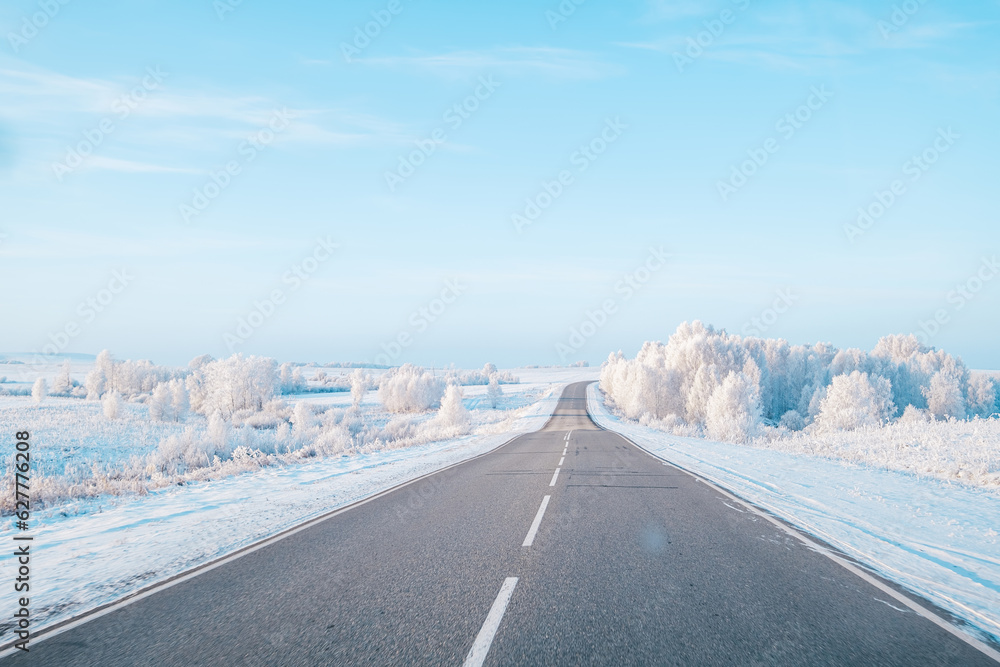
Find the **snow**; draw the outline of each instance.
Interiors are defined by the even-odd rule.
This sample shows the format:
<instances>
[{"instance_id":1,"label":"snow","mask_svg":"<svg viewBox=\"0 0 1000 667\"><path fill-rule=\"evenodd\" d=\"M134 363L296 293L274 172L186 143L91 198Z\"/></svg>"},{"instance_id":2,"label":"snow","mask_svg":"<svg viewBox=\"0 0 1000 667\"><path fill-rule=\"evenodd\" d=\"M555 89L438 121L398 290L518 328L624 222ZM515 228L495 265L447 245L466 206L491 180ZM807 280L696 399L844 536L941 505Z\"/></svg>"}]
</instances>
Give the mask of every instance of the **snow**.
<instances>
[{"instance_id":1,"label":"snow","mask_svg":"<svg viewBox=\"0 0 1000 667\"><path fill-rule=\"evenodd\" d=\"M482 416L499 411L475 409L476 393L485 399L486 386L466 388L466 406L473 422L471 435L415 445L308 459L297 463L280 463L240 474L161 487L146 494L97 495L49 505L32 512L33 571L46 573L32 582L33 627L35 631L110 602L313 518L439 469L489 451L517 435L539 429L551 415L566 382L560 373L535 373L530 383L504 386L505 419L492 422ZM52 404L26 408L32 399L20 396L18 405L0 408L0 413L14 411L87 412L75 424L100 426L93 433L66 446L83 458L100 449L102 437L116 441L106 460L119 460L129 453L124 442L144 433L142 420L128 424L125 436L96 415L101 404L77 399L50 399ZM323 404L351 400L349 393L303 395L304 399ZM9 541L15 531L9 515L0 539ZM142 436L140 449L149 447L162 432ZM0 559L8 572L13 555L4 552ZM9 636L11 624L0 625L0 638ZM178 429L184 425L159 423L157 428ZM145 406L126 404L127 409L138 412ZM371 407L366 415L378 417ZM46 416L47 426L57 422Z\"/></svg>"},{"instance_id":2,"label":"snow","mask_svg":"<svg viewBox=\"0 0 1000 667\"><path fill-rule=\"evenodd\" d=\"M995 491L883 469L863 467L846 461L672 435L614 415L606 405L596 385L588 386L588 406L594 420L603 427L621 433L654 455L704 477L820 539L967 622L972 633L997 642L1000 638L1000 495Z\"/></svg>"}]
</instances>

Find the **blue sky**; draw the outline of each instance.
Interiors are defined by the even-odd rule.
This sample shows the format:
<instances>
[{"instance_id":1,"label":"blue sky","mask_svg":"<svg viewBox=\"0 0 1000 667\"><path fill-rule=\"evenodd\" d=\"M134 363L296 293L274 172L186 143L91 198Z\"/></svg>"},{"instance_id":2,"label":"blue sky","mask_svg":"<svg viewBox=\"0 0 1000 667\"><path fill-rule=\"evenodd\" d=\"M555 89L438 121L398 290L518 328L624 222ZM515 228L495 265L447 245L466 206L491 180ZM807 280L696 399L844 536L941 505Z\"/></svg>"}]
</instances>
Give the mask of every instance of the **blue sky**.
<instances>
[{"instance_id":1,"label":"blue sky","mask_svg":"<svg viewBox=\"0 0 1000 667\"><path fill-rule=\"evenodd\" d=\"M996 253L998 115L1000 3L921 3L859 2L584 2L562 17L559 3L301 2L292 5L246 0L232 7L205 0L52 4L46 17L39 3L15 0L0 7L0 237L1 350L92 352L108 347L118 357L178 364L204 352L222 356L233 350L292 360L383 360L439 365L598 363L613 349L633 354L644 340L666 339L682 320L698 319L732 331L869 349L882 334L918 332L979 368L1000 368L997 340L1000 285L990 262ZM850 231L860 208L877 211L896 180L899 193L867 229ZM402 160L422 163L390 189L386 177ZM534 220L518 229L511 217L531 209L526 199L546 205ZM338 244L331 257L315 260L319 238ZM651 247L671 257L646 275ZM629 293L620 282L637 271L645 280ZM308 280L287 279L306 263ZM352 44L365 25L375 37Z\"/></svg>"}]
</instances>

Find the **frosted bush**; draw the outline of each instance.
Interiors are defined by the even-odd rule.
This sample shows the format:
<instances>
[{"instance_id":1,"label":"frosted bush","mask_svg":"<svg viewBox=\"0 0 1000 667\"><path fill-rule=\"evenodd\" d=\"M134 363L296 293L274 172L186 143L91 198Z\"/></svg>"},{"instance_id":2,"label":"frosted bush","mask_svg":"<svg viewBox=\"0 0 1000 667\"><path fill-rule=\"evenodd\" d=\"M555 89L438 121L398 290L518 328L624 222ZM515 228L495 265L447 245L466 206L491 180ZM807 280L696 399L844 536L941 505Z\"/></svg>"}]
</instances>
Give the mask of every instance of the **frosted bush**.
<instances>
[{"instance_id":1,"label":"frosted bush","mask_svg":"<svg viewBox=\"0 0 1000 667\"><path fill-rule=\"evenodd\" d=\"M116 390L105 393L101 400L103 413L106 419L112 420L117 419L121 413L123 404L121 396Z\"/></svg>"},{"instance_id":2,"label":"frosted bush","mask_svg":"<svg viewBox=\"0 0 1000 667\"><path fill-rule=\"evenodd\" d=\"M75 387L75 384L71 377L71 365L68 359L63 364L59 374L54 381L51 390L51 395L62 396L71 396Z\"/></svg>"},{"instance_id":3,"label":"frosted bush","mask_svg":"<svg viewBox=\"0 0 1000 667\"><path fill-rule=\"evenodd\" d=\"M796 410L790 410L784 414L779 422L779 426L790 431L802 431L805 427L805 420L801 414Z\"/></svg>"},{"instance_id":4,"label":"frosted bush","mask_svg":"<svg viewBox=\"0 0 1000 667\"><path fill-rule=\"evenodd\" d=\"M47 386L44 378L38 377L33 385L31 394L33 399L36 404L40 404L47 396Z\"/></svg>"},{"instance_id":5,"label":"frosted bush","mask_svg":"<svg viewBox=\"0 0 1000 667\"><path fill-rule=\"evenodd\" d=\"M899 418L898 422L907 424L918 423L925 423L933 420L932 419L928 411L917 408L912 405L908 405L905 409L902 416Z\"/></svg>"},{"instance_id":6,"label":"frosted bush","mask_svg":"<svg viewBox=\"0 0 1000 667\"><path fill-rule=\"evenodd\" d=\"M356 408L360 406L367 392L371 385L371 379L368 373L361 369L355 369L350 375L350 384L352 399L352 405Z\"/></svg>"},{"instance_id":7,"label":"frosted bush","mask_svg":"<svg viewBox=\"0 0 1000 667\"><path fill-rule=\"evenodd\" d=\"M451 428L462 431L468 428L469 418L468 412L463 403L463 392L461 387L451 384L446 389L437 418L440 425L447 428Z\"/></svg>"},{"instance_id":8,"label":"frosted bush","mask_svg":"<svg viewBox=\"0 0 1000 667\"><path fill-rule=\"evenodd\" d=\"M497 377L492 376L487 387L487 398L490 404L491 408L496 409L499 405L503 395L503 391Z\"/></svg>"}]
</instances>

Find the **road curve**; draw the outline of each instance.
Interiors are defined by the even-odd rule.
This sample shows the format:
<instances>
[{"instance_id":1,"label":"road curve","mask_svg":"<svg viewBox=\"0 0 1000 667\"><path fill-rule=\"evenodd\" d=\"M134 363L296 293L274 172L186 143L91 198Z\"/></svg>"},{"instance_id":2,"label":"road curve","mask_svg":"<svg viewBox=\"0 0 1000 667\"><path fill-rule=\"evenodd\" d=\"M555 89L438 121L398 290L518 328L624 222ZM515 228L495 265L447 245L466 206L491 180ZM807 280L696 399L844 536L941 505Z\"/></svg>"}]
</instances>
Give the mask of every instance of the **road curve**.
<instances>
[{"instance_id":1,"label":"road curve","mask_svg":"<svg viewBox=\"0 0 1000 667\"><path fill-rule=\"evenodd\" d=\"M78 666L279 665L995 665L987 656L894 600L771 523L684 472L651 457L620 436L594 426L586 412L585 383L569 385L545 429L519 437L491 453L396 490L248 554L57 635L5 659L4 664Z\"/></svg>"}]
</instances>

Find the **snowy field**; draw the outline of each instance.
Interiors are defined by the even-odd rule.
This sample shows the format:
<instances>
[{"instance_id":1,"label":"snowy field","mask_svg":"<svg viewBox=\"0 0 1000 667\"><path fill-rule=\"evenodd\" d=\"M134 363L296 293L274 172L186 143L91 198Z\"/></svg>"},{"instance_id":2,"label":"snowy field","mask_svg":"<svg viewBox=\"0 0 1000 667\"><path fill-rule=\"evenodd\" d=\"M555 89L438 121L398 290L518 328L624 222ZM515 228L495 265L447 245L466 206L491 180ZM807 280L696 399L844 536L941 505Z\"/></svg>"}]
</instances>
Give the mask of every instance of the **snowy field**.
<instances>
[{"instance_id":1,"label":"snowy field","mask_svg":"<svg viewBox=\"0 0 1000 667\"><path fill-rule=\"evenodd\" d=\"M396 374L400 387L421 389L402 396L430 401L423 409L390 413L374 384L386 384L384 371L369 372L364 391L350 392L349 369L304 369L300 393L277 393L250 410L236 410L221 419L218 410L197 412L197 386L188 397L188 410L171 414L173 394L160 406L154 386L169 385L172 370L155 367L160 380L126 398L116 397L112 418L105 411L107 400L45 396L40 403L21 395L0 397L0 422L7 432L30 430L32 445L32 528L35 571L47 573L33 584L35 631L114 600L322 514L494 448L518 434L537 430L548 419L566 383L597 377L597 369L521 369L497 372L497 377L521 380L492 389L489 384L455 385L455 380L484 381L475 371L449 371L451 384L419 369ZM92 360L71 363L71 376L81 387L100 363ZM5 504L2 540L13 536L13 518ZM49 387L58 381L62 364L44 370ZM325 370L332 379L319 391L315 375ZM3 456L5 475L11 478L11 456ZM332 383L342 383L344 390L328 391ZM10 625L1 625L0 638L10 632ZM8 568L11 556L3 553L0 560Z\"/></svg>"},{"instance_id":2,"label":"snowy field","mask_svg":"<svg viewBox=\"0 0 1000 667\"><path fill-rule=\"evenodd\" d=\"M1000 495L995 487L989 489L850 462L850 458L830 458L673 435L612 413L596 385L588 387L588 406L593 417L601 426L620 433L659 458L695 472L841 550L881 574L926 598L968 623L970 632L1000 642Z\"/></svg>"}]
</instances>

